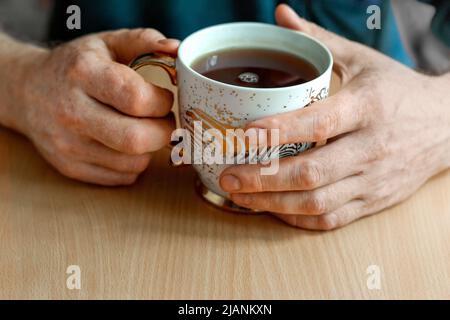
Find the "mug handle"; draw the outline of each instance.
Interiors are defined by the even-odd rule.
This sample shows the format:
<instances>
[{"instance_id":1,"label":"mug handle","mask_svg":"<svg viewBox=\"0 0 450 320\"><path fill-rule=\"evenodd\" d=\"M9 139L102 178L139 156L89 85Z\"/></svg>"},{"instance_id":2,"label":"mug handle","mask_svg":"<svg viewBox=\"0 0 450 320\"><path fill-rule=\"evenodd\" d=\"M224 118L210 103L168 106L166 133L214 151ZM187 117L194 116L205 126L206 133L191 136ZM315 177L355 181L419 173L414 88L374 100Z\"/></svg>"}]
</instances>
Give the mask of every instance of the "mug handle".
<instances>
[{"instance_id":1,"label":"mug handle","mask_svg":"<svg viewBox=\"0 0 450 320\"><path fill-rule=\"evenodd\" d=\"M174 113L176 121L176 127L180 129L180 122L178 108L178 97L177 81L176 58L168 54L159 52L154 53L151 53L140 56L132 61L128 66L131 68L143 77L146 82L159 86L159 87L167 89L173 93L174 99L174 104L171 111Z\"/></svg>"},{"instance_id":2,"label":"mug handle","mask_svg":"<svg viewBox=\"0 0 450 320\"><path fill-rule=\"evenodd\" d=\"M176 58L167 54L159 52L151 53L140 56L132 61L128 66L142 76L145 81L163 88L167 89L173 93L174 101L172 108L172 112L174 115L176 122L176 129L181 127L178 104L177 72L176 67ZM182 166L182 164L175 164L170 159L170 165L174 167ZM173 149L173 145L171 144L167 146L169 149Z\"/></svg>"}]
</instances>

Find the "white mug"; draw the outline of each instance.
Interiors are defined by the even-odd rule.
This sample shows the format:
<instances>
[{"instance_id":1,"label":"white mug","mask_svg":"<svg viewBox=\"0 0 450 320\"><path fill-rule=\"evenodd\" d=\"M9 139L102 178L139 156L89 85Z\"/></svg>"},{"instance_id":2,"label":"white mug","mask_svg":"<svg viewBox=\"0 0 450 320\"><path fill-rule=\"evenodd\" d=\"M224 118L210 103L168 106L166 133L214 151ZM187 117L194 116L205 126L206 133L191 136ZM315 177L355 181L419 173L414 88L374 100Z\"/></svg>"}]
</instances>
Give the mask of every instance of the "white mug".
<instances>
[{"instance_id":1,"label":"white mug","mask_svg":"<svg viewBox=\"0 0 450 320\"><path fill-rule=\"evenodd\" d=\"M333 59L329 50L319 41L303 33L268 24L244 22L218 25L201 30L187 37L180 45L176 59L163 54L153 53L142 56L134 60L130 66L150 82L173 91L178 105L174 107L178 127L192 130L192 120L200 120L207 127L217 127L217 122L228 128L244 128L250 121L303 108L318 100L326 98L329 93L333 64ZM318 71L318 77L308 82L293 86L277 88L251 88L232 85L212 80L193 70L192 65L200 58L214 52L235 48L264 49L282 51L298 57L312 64ZM243 210L230 201L227 193L222 190L219 183L220 175L230 164L193 164L199 176L198 189L206 200L220 207L238 211ZM280 146L281 156L293 156L314 146L314 143L306 143Z\"/></svg>"}]
</instances>

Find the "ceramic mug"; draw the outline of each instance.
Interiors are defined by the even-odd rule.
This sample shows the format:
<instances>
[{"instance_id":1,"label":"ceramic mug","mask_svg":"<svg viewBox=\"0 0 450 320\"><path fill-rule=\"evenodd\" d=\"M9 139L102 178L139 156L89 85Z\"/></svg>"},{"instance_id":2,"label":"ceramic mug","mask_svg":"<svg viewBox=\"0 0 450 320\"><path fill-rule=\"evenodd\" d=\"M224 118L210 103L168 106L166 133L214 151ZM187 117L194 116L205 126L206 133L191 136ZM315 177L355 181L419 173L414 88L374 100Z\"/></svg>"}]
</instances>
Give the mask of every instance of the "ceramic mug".
<instances>
[{"instance_id":1,"label":"ceramic mug","mask_svg":"<svg viewBox=\"0 0 450 320\"><path fill-rule=\"evenodd\" d=\"M319 41L303 33L268 24L244 22L218 25L201 30L187 37L180 45L177 58L158 53L148 54L135 59L130 66L149 82L172 90L178 103L174 108L177 120L177 126L192 131L192 122L196 120L201 121L208 128L244 128L248 123L257 119L295 110L308 106L315 101L326 98L329 92L332 73L333 59L329 50ZM318 71L318 77L308 82L293 86L277 88L253 88L236 86L212 80L193 70L192 65L200 58L214 52L238 48L265 49L282 51L296 56L311 63ZM222 190L219 183L220 175L230 164L192 164L199 175L198 189L206 200L220 207L235 210L242 210L228 199L228 194ZM304 143L286 145L279 147L280 157L293 156L314 146L314 143Z\"/></svg>"}]
</instances>

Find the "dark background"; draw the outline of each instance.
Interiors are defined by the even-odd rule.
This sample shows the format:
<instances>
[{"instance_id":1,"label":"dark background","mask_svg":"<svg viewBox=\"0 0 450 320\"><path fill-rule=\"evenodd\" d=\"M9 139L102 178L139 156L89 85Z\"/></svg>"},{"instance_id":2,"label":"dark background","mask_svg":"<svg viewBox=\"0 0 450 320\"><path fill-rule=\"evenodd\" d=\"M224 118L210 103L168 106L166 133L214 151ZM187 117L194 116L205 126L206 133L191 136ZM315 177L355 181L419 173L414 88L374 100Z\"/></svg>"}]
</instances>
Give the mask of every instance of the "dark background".
<instances>
[{"instance_id":1,"label":"dark background","mask_svg":"<svg viewBox=\"0 0 450 320\"><path fill-rule=\"evenodd\" d=\"M430 6L415 0L391 0L405 46L407 47L409 53L421 70L431 73L440 74L450 70L450 48L446 47L433 36L430 30L430 23L434 13L434 8ZM0 29L22 40L47 46L46 39L49 19L53 1L58 0L0 0Z\"/></svg>"}]
</instances>

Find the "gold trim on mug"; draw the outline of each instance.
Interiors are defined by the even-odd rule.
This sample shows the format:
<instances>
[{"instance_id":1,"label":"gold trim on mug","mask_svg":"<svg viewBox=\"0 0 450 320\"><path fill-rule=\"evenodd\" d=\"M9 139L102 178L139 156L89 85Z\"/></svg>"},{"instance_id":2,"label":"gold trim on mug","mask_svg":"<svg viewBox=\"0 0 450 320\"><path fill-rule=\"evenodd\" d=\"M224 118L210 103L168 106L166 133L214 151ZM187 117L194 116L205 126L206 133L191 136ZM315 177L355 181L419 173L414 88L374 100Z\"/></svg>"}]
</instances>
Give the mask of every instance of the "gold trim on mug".
<instances>
[{"instance_id":1,"label":"gold trim on mug","mask_svg":"<svg viewBox=\"0 0 450 320\"><path fill-rule=\"evenodd\" d=\"M246 208L239 206L232 201L208 189L201 181L197 176L195 186L197 193L208 203L220 209L236 213L259 214L264 214L264 211L255 210Z\"/></svg>"},{"instance_id":2,"label":"gold trim on mug","mask_svg":"<svg viewBox=\"0 0 450 320\"><path fill-rule=\"evenodd\" d=\"M173 112L177 114L177 129L183 122L184 129L192 130L192 122L197 119L208 128L225 129L236 126L243 127L248 119L256 119L290 110L300 109L309 103L325 97L329 87L333 63L333 58L329 50L319 41L307 35L267 24L255 23L230 23L207 28L197 32L190 36L182 42L179 48L177 57L159 52L143 55L134 60L130 66L147 80L173 92L180 104ZM267 47L267 39L271 40L274 48L286 44L286 51L294 54L302 51L303 47L312 48L307 55L302 53L302 58L311 62L316 66L320 74L317 78L310 82L296 86L279 88L245 88L231 85L209 79L191 68L191 64L199 54L209 52L211 48L220 49L228 42L233 43L237 46ZM210 181L204 185L200 180L196 180L196 189L200 196L208 203L218 208L234 212L247 213L254 213L258 211L240 207L228 198L227 194L222 193L217 181L220 168L214 167L210 170L200 167L195 167L202 181ZM225 94L212 96L205 100L199 100L199 94L202 99L203 91L197 92L197 87L194 82L207 87L209 96L215 89ZM230 108L236 103L247 104L251 106L243 119L241 112ZM159 78L159 73L153 72L154 67L162 68L170 79L164 78L160 85ZM305 150L305 144L300 144L300 148L288 145L284 151L292 151L301 152ZM214 116L221 112L222 107L231 115L223 121ZM275 103L280 108L284 106L284 110L273 108L260 110L255 108L267 105L268 107ZM307 145L307 147L320 147L327 142L323 141ZM204 106L205 101L212 105L220 106L209 114L210 106ZM246 31L247 39L242 41L241 33ZM178 84L184 84L180 88L175 88ZM242 98L237 103L236 98Z\"/></svg>"},{"instance_id":3,"label":"gold trim on mug","mask_svg":"<svg viewBox=\"0 0 450 320\"><path fill-rule=\"evenodd\" d=\"M143 55L137 58L131 62L129 66L136 71L143 67L150 66L155 66L160 67L165 70L168 74L170 78L173 85L177 85L177 75L175 58L165 53L154 52L156 53L151 53Z\"/></svg>"}]
</instances>

